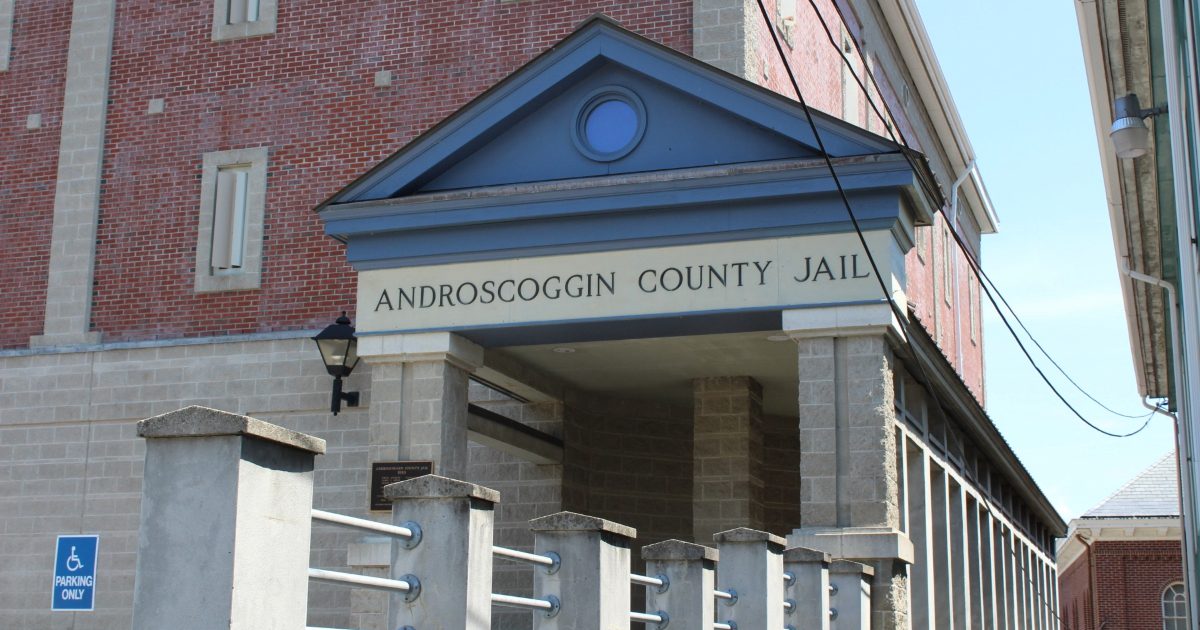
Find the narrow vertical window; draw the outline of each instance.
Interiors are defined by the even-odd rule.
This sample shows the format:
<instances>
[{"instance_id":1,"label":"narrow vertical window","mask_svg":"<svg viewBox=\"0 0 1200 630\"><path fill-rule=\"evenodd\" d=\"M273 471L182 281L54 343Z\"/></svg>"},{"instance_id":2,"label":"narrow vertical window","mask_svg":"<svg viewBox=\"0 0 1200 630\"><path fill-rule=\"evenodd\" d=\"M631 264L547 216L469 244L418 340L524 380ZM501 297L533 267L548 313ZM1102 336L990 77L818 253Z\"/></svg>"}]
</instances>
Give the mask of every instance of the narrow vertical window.
<instances>
[{"instance_id":1,"label":"narrow vertical window","mask_svg":"<svg viewBox=\"0 0 1200 630\"><path fill-rule=\"evenodd\" d=\"M214 4L212 36L213 41L222 41L272 34L276 31L277 0L213 0Z\"/></svg>"},{"instance_id":2,"label":"narrow vertical window","mask_svg":"<svg viewBox=\"0 0 1200 630\"><path fill-rule=\"evenodd\" d=\"M260 14L260 5L259 0L228 0L226 24L234 24L258 21Z\"/></svg>"},{"instance_id":3,"label":"narrow vertical window","mask_svg":"<svg viewBox=\"0 0 1200 630\"><path fill-rule=\"evenodd\" d=\"M260 287L266 189L268 151L266 147L207 153L203 156L195 276L195 291L202 292L255 289Z\"/></svg>"},{"instance_id":4,"label":"narrow vertical window","mask_svg":"<svg viewBox=\"0 0 1200 630\"><path fill-rule=\"evenodd\" d=\"M222 270L239 269L243 267L249 171L249 165L219 167L217 175L210 265L214 273Z\"/></svg>"},{"instance_id":5,"label":"narrow vertical window","mask_svg":"<svg viewBox=\"0 0 1200 630\"><path fill-rule=\"evenodd\" d=\"M978 287L979 280L973 272L968 272L968 296L970 315L970 338L973 343L978 343L980 329L979 322L979 314L980 297Z\"/></svg>"},{"instance_id":6,"label":"narrow vertical window","mask_svg":"<svg viewBox=\"0 0 1200 630\"><path fill-rule=\"evenodd\" d=\"M943 291L946 304L953 305L953 298L952 294L954 281L952 269L952 258L954 255L951 243L950 227L946 226L943 230L943 274L944 284Z\"/></svg>"},{"instance_id":7,"label":"narrow vertical window","mask_svg":"<svg viewBox=\"0 0 1200 630\"><path fill-rule=\"evenodd\" d=\"M11 51L14 14L14 0L0 0L0 71L7 71L9 67Z\"/></svg>"}]
</instances>

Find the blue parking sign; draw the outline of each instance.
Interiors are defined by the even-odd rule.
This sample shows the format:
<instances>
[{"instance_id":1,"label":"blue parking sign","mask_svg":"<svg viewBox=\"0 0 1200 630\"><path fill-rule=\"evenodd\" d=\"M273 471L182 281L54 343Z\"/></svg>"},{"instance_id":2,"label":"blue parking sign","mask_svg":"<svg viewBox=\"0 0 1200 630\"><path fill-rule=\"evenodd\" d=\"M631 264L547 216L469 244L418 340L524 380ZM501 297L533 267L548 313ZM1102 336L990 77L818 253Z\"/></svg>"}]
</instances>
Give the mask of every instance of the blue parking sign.
<instances>
[{"instance_id":1,"label":"blue parking sign","mask_svg":"<svg viewBox=\"0 0 1200 630\"><path fill-rule=\"evenodd\" d=\"M94 601L98 544L98 535L59 535L57 539L51 611L94 611Z\"/></svg>"}]
</instances>

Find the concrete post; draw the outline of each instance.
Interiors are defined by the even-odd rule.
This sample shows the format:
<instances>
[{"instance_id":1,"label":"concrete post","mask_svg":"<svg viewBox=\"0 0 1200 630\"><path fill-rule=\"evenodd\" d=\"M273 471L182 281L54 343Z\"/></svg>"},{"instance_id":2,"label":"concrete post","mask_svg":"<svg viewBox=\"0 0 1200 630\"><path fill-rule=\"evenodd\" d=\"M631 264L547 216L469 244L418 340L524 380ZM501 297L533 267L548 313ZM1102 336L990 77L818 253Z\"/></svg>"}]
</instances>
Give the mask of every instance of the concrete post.
<instances>
[{"instance_id":1,"label":"concrete post","mask_svg":"<svg viewBox=\"0 0 1200 630\"><path fill-rule=\"evenodd\" d=\"M846 560L834 560L830 566L830 582L835 591L831 596L832 621L831 630L871 630L871 583L875 572L870 566Z\"/></svg>"},{"instance_id":2,"label":"concrete post","mask_svg":"<svg viewBox=\"0 0 1200 630\"><path fill-rule=\"evenodd\" d=\"M325 451L326 441L245 416L194 406L140 421L137 434L147 439L132 629L156 630L161 628L251 630L297 630L306 624L314 458Z\"/></svg>"},{"instance_id":3,"label":"concrete post","mask_svg":"<svg viewBox=\"0 0 1200 630\"><path fill-rule=\"evenodd\" d=\"M719 552L714 548L676 540L667 540L642 548L642 558L646 563L646 571L649 576L665 575L669 581L665 590L647 586L647 612L667 611L670 627L687 628L710 628L714 618L714 599L712 595L715 583L714 571L719 558Z\"/></svg>"},{"instance_id":4,"label":"concrete post","mask_svg":"<svg viewBox=\"0 0 1200 630\"><path fill-rule=\"evenodd\" d=\"M787 600L793 603L793 608L785 616L786 627L810 630L830 630L830 591L829 570L832 558L828 553L801 547L792 547L783 552L784 570L793 577L785 592Z\"/></svg>"},{"instance_id":5,"label":"concrete post","mask_svg":"<svg viewBox=\"0 0 1200 630\"><path fill-rule=\"evenodd\" d=\"M390 601L389 628L412 627L422 629L448 628L470 630L491 630L492 556L494 506L499 500L499 493L481 486L434 475L428 475L385 486L384 495L393 501L393 525L403 526L413 521L421 529L421 540L415 545L400 539L392 541L392 579L403 579L406 574L416 575L421 584L420 594L415 599L400 593L393 594Z\"/></svg>"},{"instance_id":6,"label":"concrete post","mask_svg":"<svg viewBox=\"0 0 1200 630\"><path fill-rule=\"evenodd\" d=\"M738 598L727 615L718 607L717 618L727 618L734 621L742 628L784 628L784 621L783 538L766 532L743 528L738 528L718 533L714 536L723 560L717 577L718 589L725 591L735 590Z\"/></svg>"},{"instance_id":7,"label":"concrete post","mask_svg":"<svg viewBox=\"0 0 1200 630\"><path fill-rule=\"evenodd\" d=\"M539 611L534 613L533 630L570 630L586 628L601 630L628 629L631 602L630 565L630 544L637 534L634 528L598 518L569 512L561 512L529 521L535 540L535 554L556 553L561 559L561 567L552 574L541 571L534 571L534 598L545 599L553 594L561 603L561 609L553 617Z\"/></svg>"}]
</instances>

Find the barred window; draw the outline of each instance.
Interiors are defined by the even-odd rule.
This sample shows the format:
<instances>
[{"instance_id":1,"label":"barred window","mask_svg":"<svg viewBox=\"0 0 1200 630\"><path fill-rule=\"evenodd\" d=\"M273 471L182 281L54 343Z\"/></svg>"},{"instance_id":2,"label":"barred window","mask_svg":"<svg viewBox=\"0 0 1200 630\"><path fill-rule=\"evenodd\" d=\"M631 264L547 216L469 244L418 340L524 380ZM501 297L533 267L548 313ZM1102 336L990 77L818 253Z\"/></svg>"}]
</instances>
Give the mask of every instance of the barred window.
<instances>
[{"instance_id":1,"label":"barred window","mask_svg":"<svg viewBox=\"0 0 1200 630\"><path fill-rule=\"evenodd\" d=\"M1167 587L1162 594L1162 606L1163 630L1187 630L1187 611L1186 592L1183 583L1174 583Z\"/></svg>"}]
</instances>

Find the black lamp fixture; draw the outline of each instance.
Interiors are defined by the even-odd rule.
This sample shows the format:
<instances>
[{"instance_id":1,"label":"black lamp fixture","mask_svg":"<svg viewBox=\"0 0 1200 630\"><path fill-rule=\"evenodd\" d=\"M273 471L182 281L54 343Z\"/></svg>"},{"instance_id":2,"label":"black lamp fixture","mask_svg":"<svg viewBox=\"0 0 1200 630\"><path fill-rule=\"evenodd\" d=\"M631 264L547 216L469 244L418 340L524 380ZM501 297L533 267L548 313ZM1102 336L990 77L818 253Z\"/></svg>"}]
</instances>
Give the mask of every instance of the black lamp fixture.
<instances>
[{"instance_id":1,"label":"black lamp fixture","mask_svg":"<svg viewBox=\"0 0 1200 630\"><path fill-rule=\"evenodd\" d=\"M316 342L328 373L334 378L331 402L331 412L335 416L340 412L342 400L350 407L358 407L360 398L359 392L342 392L342 379L349 376L358 363L357 340L351 321L344 310L341 316L312 339Z\"/></svg>"},{"instance_id":2,"label":"black lamp fixture","mask_svg":"<svg viewBox=\"0 0 1200 630\"><path fill-rule=\"evenodd\" d=\"M1141 109L1137 94L1131 93L1116 99L1114 104L1115 118L1110 133L1117 156L1123 159L1132 159L1146 154L1150 146L1150 132L1144 121L1145 118L1167 112L1166 107L1160 107Z\"/></svg>"}]
</instances>

